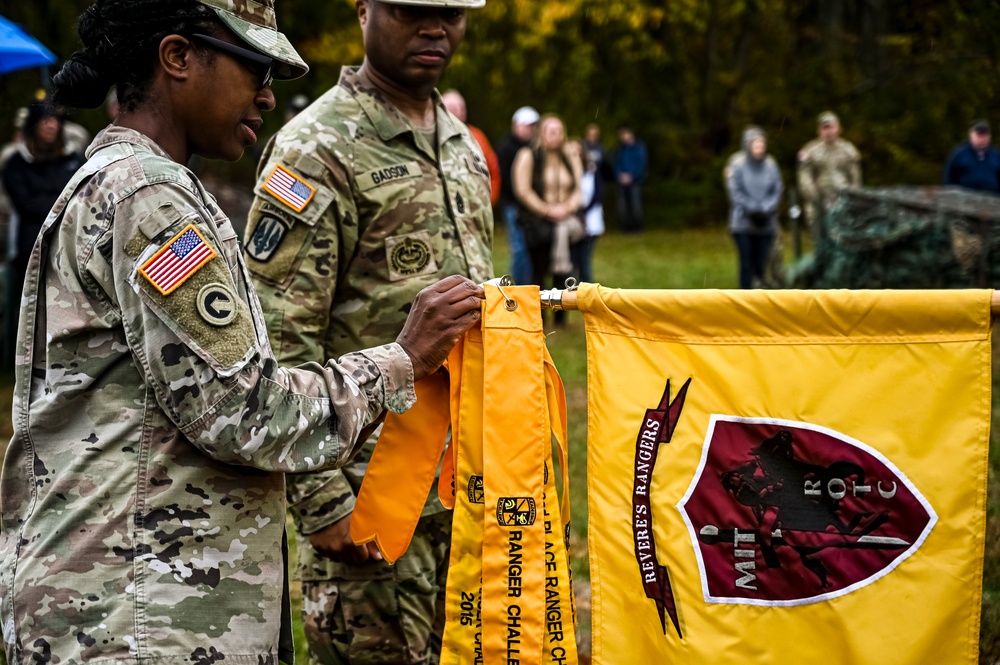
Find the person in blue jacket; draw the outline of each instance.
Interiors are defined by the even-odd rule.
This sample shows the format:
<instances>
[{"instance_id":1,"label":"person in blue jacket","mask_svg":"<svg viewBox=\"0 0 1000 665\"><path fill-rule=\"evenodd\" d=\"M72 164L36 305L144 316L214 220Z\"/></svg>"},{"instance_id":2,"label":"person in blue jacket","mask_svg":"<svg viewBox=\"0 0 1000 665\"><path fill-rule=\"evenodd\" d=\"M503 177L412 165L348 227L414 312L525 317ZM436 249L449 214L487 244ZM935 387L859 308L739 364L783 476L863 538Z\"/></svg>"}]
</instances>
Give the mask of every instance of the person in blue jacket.
<instances>
[{"instance_id":1,"label":"person in blue jacket","mask_svg":"<svg viewBox=\"0 0 1000 665\"><path fill-rule=\"evenodd\" d=\"M991 131L989 123L985 120L977 120L970 128L968 141L954 150L947 163L944 174L944 184L957 186L993 194L1000 194L1000 150L991 145Z\"/></svg>"},{"instance_id":2,"label":"person in blue jacket","mask_svg":"<svg viewBox=\"0 0 1000 665\"><path fill-rule=\"evenodd\" d=\"M645 144L637 140L635 134L631 128L624 126L619 129L619 142L614 155L614 169L618 187L618 219L620 227L624 233L637 233L642 231L643 223L642 198L642 188L647 176L647 150Z\"/></svg>"}]
</instances>

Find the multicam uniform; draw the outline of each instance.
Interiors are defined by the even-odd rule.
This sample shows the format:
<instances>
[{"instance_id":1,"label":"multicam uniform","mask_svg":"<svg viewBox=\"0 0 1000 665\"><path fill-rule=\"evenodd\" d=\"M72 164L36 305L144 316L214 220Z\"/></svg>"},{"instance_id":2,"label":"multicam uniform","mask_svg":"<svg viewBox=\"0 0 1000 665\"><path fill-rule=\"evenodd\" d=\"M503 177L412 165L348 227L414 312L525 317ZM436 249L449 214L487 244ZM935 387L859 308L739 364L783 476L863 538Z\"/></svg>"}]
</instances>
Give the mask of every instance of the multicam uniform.
<instances>
[{"instance_id":1,"label":"multicam uniform","mask_svg":"<svg viewBox=\"0 0 1000 665\"><path fill-rule=\"evenodd\" d=\"M818 221L822 212L831 205L841 190L847 187L861 185L862 176L860 162L861 156L856 147L845 139L839 138L829 144L821 139L816 139L807 144L799 153L798 179L799 188L806 213L807 221L815 236L818 231Z\"/></svg>"},{"instance_id":2,"label":"multicam uniform","mask_svg":"<svg viewBox=\"0 0 1000 665\"><path fill-rule=\"evenodd\" d=\"M289 660L283 547L285 472L312 471L346 462L362 432L385 408L400 412L414 402L411 365L404 351L394 344L319 365L284 370L274 361L260 310L231 225L196 178L144 135L113 126L96 137L89 160L64 191L48 219L32 255L22 305L12 439L2 472L3 521L0 542L0 612L9 663L41 662L208 663L216 661L249 665ZM161 259L176 260L175 271L160 272Z\"/></svg>"},{"instance_id":3,"label":"multicam uniform","mask_svg":"<svg viewBox=\"0 0 1000 665\"><path fill-rule=\"evenodd\" d=\"M492 218L488 170L480 150L464 126L448 114L435 92L437 123L429 133L417 129L354 69L346 67L337 85L284 128L266 149L245 240L248 267L255 277L276 354L283 362L303 362L393 340L403 326L411 300L420 289L450 274L461 274L481 283L492 276ZM306 537L351 514L374 442L341 471L289 478L289 500L299 532L300 573L304 583L306 629L314 659L324 662L421 663L433 658L444 620L441 614L451 520L432 490L409 552L395 564L342 565L318 556Z\"/></svg>"}]
</instances>

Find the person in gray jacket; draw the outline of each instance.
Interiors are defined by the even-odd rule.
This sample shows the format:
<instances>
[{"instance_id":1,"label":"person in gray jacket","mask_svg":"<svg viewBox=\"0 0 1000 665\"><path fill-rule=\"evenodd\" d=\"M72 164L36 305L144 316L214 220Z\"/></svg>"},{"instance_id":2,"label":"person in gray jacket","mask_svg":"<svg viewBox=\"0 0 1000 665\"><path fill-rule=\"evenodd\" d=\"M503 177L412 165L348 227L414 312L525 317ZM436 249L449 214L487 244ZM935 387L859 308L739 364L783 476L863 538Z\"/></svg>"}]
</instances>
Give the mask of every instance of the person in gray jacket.
<instances>
[{"instance_id":1,"label":"person in gray jacket","mask_svg":"<svg viewBox=\"0 0 1000 665\"><path fill-rule=\"evenodd\" d=\"M752 288L759 285L763 278L768 259L778 232L778 211L783 191L783 183L780 171L774 159L767 154L766 134L759 127L748 127L743 134L743 152L734 156L726 170L726 183L731 205L729 228L738 250L740 288Z\"/></svg>"}]
</instances>

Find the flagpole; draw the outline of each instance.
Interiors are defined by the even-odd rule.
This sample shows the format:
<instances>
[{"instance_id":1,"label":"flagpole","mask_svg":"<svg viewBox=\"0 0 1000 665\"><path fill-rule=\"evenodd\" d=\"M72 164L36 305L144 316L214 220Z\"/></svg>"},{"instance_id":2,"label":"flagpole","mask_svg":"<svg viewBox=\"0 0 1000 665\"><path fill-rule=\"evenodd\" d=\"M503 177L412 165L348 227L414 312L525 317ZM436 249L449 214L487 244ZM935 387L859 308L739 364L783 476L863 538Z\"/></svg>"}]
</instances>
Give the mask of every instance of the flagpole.
<instances>
[{"instance_id":1,"label":"flagpole","mask_svg":"<svg viewBox=\"0 0 1000 665\"><path fill-rule=\"evenodd\" d=\"M578 310L578 295L575 287L573 288L564 290L554 289L541 291L541 303L542 307L554 310ZM1000 316L1000 290L993 292L991 299L991 312L993 316Z\"/></svg>"}]
</instances>

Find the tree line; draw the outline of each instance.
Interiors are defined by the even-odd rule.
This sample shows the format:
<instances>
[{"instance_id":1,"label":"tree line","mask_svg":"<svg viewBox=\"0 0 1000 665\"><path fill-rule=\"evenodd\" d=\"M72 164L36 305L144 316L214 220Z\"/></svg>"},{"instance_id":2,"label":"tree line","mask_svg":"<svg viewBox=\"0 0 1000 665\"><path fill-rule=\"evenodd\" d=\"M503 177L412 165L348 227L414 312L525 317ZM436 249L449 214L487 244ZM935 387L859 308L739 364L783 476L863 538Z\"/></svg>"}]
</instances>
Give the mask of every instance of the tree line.
<instances>
[{"instance_id":1,"label":"tree line","mask_svg":"<svg viewBox=\"0 0 1000 665\"><path fill-rule=\"evenodd\" d=\"M469 103L469 119L496 141L507 131L512 111L524 104L563 115L571 132L580 134L589 121L600 124L610 145L616 126L629 123L650 148L652 173L649 195L665 222L695 222L722 218L725 205L720 172L746 124L758 124L769 132L772 152L791 177L796 151L815 134L815 116L829 108L842 117L846 136L863 151L866 184L936 184L944 159L975 117L988 117L1000 125L997 67L1000 56L1000 5L991 0L753 0L488 0L485 9L469 11L469 32L443 84L462 90ZM276 85L279 106L297 92L316 97L336 82L341 65L359 63L364 53L352 0L277 0L279 23L314 68L305 80ZM34 0L9 3L1 12L28 29L60 57L68 57L76 47L75 18L90 0ZM15 111L41 83L36 71L0 76L0 118L8 128ZM95 130L106 120L101 113L87 113L81 120ZM271 114L266 130L276 131L281 114Z\"/></svg>"}]
</instances>

